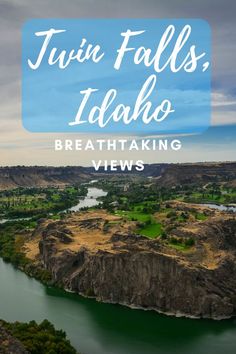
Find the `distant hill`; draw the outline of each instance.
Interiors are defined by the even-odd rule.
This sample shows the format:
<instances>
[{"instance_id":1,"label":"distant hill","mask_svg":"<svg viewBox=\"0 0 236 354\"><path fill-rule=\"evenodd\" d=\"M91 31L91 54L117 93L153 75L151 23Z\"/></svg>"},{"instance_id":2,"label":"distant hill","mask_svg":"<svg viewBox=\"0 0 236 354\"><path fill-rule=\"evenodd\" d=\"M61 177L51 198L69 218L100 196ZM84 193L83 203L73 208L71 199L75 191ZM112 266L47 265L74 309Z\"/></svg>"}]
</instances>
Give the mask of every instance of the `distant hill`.
<instances>
[{"instance_id":1,"label":"distant hill","mask_svg":"<svg viewBox=\"0 0 236 354\"><path fill-rule=\"evenodd\" d=\"M98 173L91 167L70 166L66 167L54 167L30 166L0 167L0 190L21 187L34 187L63 186L76 183L84 182L88 180L102 177L106 177L123 174L157 178L159 185L168 187L178 184L188 184L197 183L202 184L210 182L227 182L229 185L236 186L236 162L224 162L220 163L204 163L182 164L153 164L145 165L144 171L140 172L134 170L130 172L106 172L101 168Z\"/></svg>"},{"instance_id":2,"label":"distant hill","mask_svg":"<svg viewBox=\"0 0 236 354\"><path fill-rule=\"evenodd\" d=\"M158 182L162 186L166 187L176 185L183 185L196 183L200 185L205 184L209 182L225 182L230 185L236 187L236 163L200 163L196 164L173 164L166 166Z\"/></svg>"},{"instance_id":3,"label":"distant hill","mask_svg":"<svg viewBox=\"0 0 236 354\"><path fill-rule=\"evenodd\" d=\"M63 186L68 184L72 184L84 181L91 177L91 174L88 169L81 167L46 167L34 166L30 167L20 166L14 167L0 167L0 189L7 189L21 187L36 187L59 186Z\"/></svg>"}]
</instances>

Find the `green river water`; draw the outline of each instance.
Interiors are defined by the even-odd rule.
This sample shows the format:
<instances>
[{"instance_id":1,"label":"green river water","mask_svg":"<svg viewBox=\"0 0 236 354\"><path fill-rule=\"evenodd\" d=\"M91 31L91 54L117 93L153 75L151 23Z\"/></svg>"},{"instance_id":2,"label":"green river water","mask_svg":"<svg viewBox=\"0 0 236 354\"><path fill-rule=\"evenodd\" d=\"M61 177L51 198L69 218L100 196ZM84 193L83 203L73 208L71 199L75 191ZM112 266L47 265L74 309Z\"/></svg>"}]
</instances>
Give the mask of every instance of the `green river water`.
<instances>
[{"instance_id":1,"label":"green river water","mask_svg":"<svg viewBox=\"0 0 236 354\"><path fill-rule=\"evenodd\" d=\"M221 321L197 320L169 317L150 311L134 310L117 305L104 304L53 288L49 288L22 273L0 259L0 317L8 321L28 321L33 320L40 321L47 317L57 328L65 329L72 344L83 354L214 354L236 354L236 320Z\"/></svg>"},{"instance_id":2,"label":"green river water","mask_svg":"<svg viewBox=\"0 0 236 354\"><path fill-rule=\"evenodd\" d=\"M41 321L46 318L52 322L57 328L65 330L72 343L81 354L236 354L236 320L221 321L197 320L170 317L158 314L152 311L134 310L117 305L104 304L53 288L49 288L30 278L23 273L15 269L9 264L4 263L0 257L0 318L10 321L28 321L32 320ZM86 206L90 207L98 204L97 198L107 193L97 188L89 188L87 197L70 209L77 212L82 207Z\"/></svg>"}]
</instances>

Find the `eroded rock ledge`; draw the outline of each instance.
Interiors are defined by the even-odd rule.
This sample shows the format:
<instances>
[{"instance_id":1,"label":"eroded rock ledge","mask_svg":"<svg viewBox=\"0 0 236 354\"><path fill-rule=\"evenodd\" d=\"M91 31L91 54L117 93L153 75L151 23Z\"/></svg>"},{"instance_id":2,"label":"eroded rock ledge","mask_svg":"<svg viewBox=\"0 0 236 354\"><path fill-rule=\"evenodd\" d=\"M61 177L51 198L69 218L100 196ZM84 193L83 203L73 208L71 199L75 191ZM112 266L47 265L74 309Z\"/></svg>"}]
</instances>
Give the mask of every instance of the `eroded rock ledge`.
<instances>
[{"instance_id":1,"label":"eroded rock ledge","mask_svg":"<svg viewBox=\"0 0 236 354\"><path fill-rule=\"evenodd\" d=\"M130 224L119 225L119 217L110 215L102 211L74 214L67 217L62 221L42 220L31 239L26 246L26 254L33 260L41 263L52 275L53 281L66 289L87 296L95 297L99 301L122 304L129 306L150 309L169 314L200 318L210 318L217 319L228 318L236 315L236 221L234 216L225 214L223 218L217 214L205 221L189 225L174 231L195 238L195 247L185 252L181 252L167 246L157 239L151 240L134 234Z\"/></svg>"}]
</instances>

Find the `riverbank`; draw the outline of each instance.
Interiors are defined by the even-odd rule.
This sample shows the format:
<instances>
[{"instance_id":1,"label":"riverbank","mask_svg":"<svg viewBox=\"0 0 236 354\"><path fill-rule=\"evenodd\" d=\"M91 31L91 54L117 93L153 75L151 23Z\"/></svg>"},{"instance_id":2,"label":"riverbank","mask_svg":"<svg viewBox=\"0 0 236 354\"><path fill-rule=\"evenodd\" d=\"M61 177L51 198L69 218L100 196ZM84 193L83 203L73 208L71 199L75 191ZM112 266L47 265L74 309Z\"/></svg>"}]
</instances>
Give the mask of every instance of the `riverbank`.
<instances>
[{"instance_id":1,"label":"riverbank","mask_svg":"<svg viewBox=\"0 0 236 354\"><path fill-rule=\"evenodd\" d=\"M27 239L30 239L33 232L37 224L34 218L20 218L18 219L6 219L2 222L0 222L0 229L2 236L0 240L0 254L6 262L11 262L16 267L25 272L29 276L33 277L45 284L49 285L53 283L52 277L49 271L44 268L41 262L32 262L26 257L22 248ZM66 212L72 213L84 209L94 207L100 204L100 198L106 195L107 193L101 189L93 187L87 188L87 195L72 207L60 212L59 219L64 217ZM89 183L93 184L94 180ZM3 229L2 232L1 230L1 224ZM7 226L4 228L4 223Z\"/></svg>"},{"instance_id":2,"label":"riverbank","mask_svg":"<svg viewBox=\"0 0 236 354\"><path fill-rule=\"evenodd\" d=\"M93 297L102 302L125 304L127 306L154 310L163 313L194 318L212 318L217 319L228 318L236 314L231 296L222 294L216 297L213 289L214 278L221 279L222 273L226 282L227 294L233 292L232 280L228 275L227 267L223 267L224 262L231 258L231 249L227 249L226 231L234 233L235 219L229 214L211 210L200 214L204 216L201 222L193 218L173 230L170 235L153 240L143 237L137 236L137 222L127 219L120 215L110 214L104 210L100 209L77 213L72 211L68 214L62 213L60 219L42 219L37 222L26 220L1 225L0 254L5 260L10 262L30 276L40 280L45 284L58 286L85 296ZM74 207L77 211L83 209L86 203L95 205L99 204L98 196L102 196L106 193L96 188L89 188L87 197ZM180 202L172 202L172 206L181 215L194 208L196 214L196 206ZM167 273L176 275L161 283L161 278L165 279ZM196 288L195 278L204 279ZM218 238L225 241L223 250L221 243L217 243ZM171 290L173 286L177 289L173 299ZM157 217L164 217L162 211ZM168 227L172 225L167 217ZM214 229L217 224L217 235ZM190 298L186 298L188 291ZM178 276L180 280L176 283ZM161 286L162 292L158 290Z\"/></svg>"},{"instance_id":3,"label":"riverbank","mask_svg":"<svg viewBox=\"0 0 236 354\"><path fill-rule=\"evenodd\" d=\"M225 205L218 203L199 203L198 205L205 207L207 207L218 210L222 211L226 211L236 213L236 206L235 204L231 204Z\"/></svg>"},{"instance_id":4,"label":"riverbank","mask_svg":"<svg viewBox=\"0 0 236 354\"><path fill-rule=\"evenodd\" d=\"M52 276L52 282L68 290L86 296L93 297L100 301L111 303L125 304L126 306L153 309L158 312L194 318L206 318L221 319L235 316L234 295L235 284L230 272L235 266L232 239L236 226L235 219L230 215L211 211L205 220L188 222L172 231L171 235L165 238L160 237L152 240L135 234L137 227L137 221L128 221L117 215L111 214L101 209L67 215L65 219L58 221L42 220L34 232L34 236L24 243L24 255L37 270L37 263ZM184 203L178 203L177 209L189 207ZM215 278L219 285L216 290ZM220 287L224 283L223 292Z\"/></svg>"},{"instance_id":5,"label":"riverbank","mask_svg":"<svg viewBox=\"0 0 236 354\"><path fill-rule=\"evenodd\" d=\"M51 287L45 287L15 270L10 265L2 264L0 275L0 281L2 288L0 286L0 295L4 305L9 304L9 308L0 307L0 312L2 317L7 319L12 310L12 316L9 320L19 320L27 321L33 318L38 321L42 320L41 316L48 318L59 328L66 330L75 347L85 354L125 354L143 354L143 352L150 354L163 354L175 352L179 354L200 353L207 354L211 353L222 354L226 336L235 335L235 320L217 322L202 320L194 321L181 318L165 317L151 311L132 310L116 305L99 303L87 298L81 298L79 294L66 293L62 290ZM16 229L13 233L17 240L18 250L23 248L22 238L29 240L38 235L34 233L35 227L26 224L30 221L25 221L21 231L14 221ZM89 242L96 232L89 222L84 224L85 241ZM105 233L117 226L116 219L103 225ZM227 347L229 354L233 354L236 349L233 338ZM32 272L31 261L28 265L29 274L34 277L38 276ZM120 276L127 267L120 258L122 268L119 272ZM114 272L114 276L120 279L114 271L117 267L112 267L110 273ZM73 213L65 217L76 217L77 213ZM132 223L125 221L126 227L129 227ZM142 252L139 248L138 257L142 257ZM61 287L68 288L66 284L60 283ZM141 272L136 267L136 272L141 276ZM185 293L182 297L185 301L186 287L184 287ZM61 222L52 218L51 222ZM49 274L48 269L40 268ZM10 298L8 292L12 293L12 301ZM112 283L106 278L106 284ZM105 241L105 246L99 245L103 248L108 246ZM116 245L120 248L119 239ZM168 269L168 280L171 273ZM214 335L217 331L217 342ZM64 244L66 250L69 244ZM188 251L186 255L194 254ZM20 261L17 256L14 261ZM91 296L91 290L86 294ZM132 283L127 280L126 285ZM17 294L17 301L13 295ZM209 342L209 335L213 337ZM95 237L94 242L99 244ZM33 269L38 270L38 265ZM217 256L215 249L213 254ZM147 269L143 265L141 269ZM13 272L13 278L9 273ZM198 332L202 333L198 338ZM178 342L178 350L175 349ZM49 281L44 283L53 284ZM21 311L21 316L17 317ZM189 331L189 327L194 330ZM18 265L21 269L25 269ZM122 303L128 305L130 303ZM220 323L218 325L212 323ZM70 226L70 221L67 226Z\"/></svg>"},{"instance_id":6,"label":"riverbank","mask_svg":"<svg viewBox=\"0 0 236 354\"><path fill-rule=\"evenodd\" d=\"M117 305L105 304L54 288L45 286L0 260L0 311L1 317L10 322L18 321L27 322L33 319L38 322L42 322L45 317L57 328L62 328L67 334L73 346L80 352L84 354L163 354L169 353L184 354L221 354L225 352L229 354L234 354L236 350L236 320L217 321L184 319L159 315L151 311L133 310Z\"/></svg>"}]
</instances>

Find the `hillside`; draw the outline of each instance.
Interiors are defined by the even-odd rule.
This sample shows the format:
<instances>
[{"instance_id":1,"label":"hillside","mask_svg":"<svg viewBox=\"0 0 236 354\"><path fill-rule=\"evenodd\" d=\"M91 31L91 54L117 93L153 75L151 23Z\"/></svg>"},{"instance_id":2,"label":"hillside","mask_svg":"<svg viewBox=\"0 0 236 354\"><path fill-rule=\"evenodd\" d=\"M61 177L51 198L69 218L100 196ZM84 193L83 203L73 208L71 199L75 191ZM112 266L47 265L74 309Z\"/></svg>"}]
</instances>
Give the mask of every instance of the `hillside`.
<instances>
[{"instance_id":1,"label":"hillside","mask_svg":"<svg viewBox=\"0 0 236 354\"><path fill-rule=\"evenodd\" d=\"M97 178L104 177L109 178L115 175L127 175L127 179L130 176L150 177L157 178L159 185L167 187L182 184L190 184L195 183L202 184L210 182L226 182L232 186L236 186L236 163L232 162L224 162L220 163L208 163L186 164L154 164L146 165L143 172L132 171L128 173L120 172L115 172L105 173L103 169L96 173L92 167L69 166L65 167L47 167L33 166L27 167L23 166L5 167L0 167L0 190L21 187L40 187L57 186L61 187Z\"/></svg>"},{"instance_id":2,"label":"hillside","mask_svg":"<svg viewBox=\"0 0 236 354\"><path fill-rule=\"evenodd\" d=\"M66 185L81 182L88 179L91 175L90 171L85 168L81 167L45 167L33 166L29 167L21 166L14 167L0 167L0 189L10 189L20 187L41 187L56 186L63 187Z\"/></svg>"}]
</instances>

